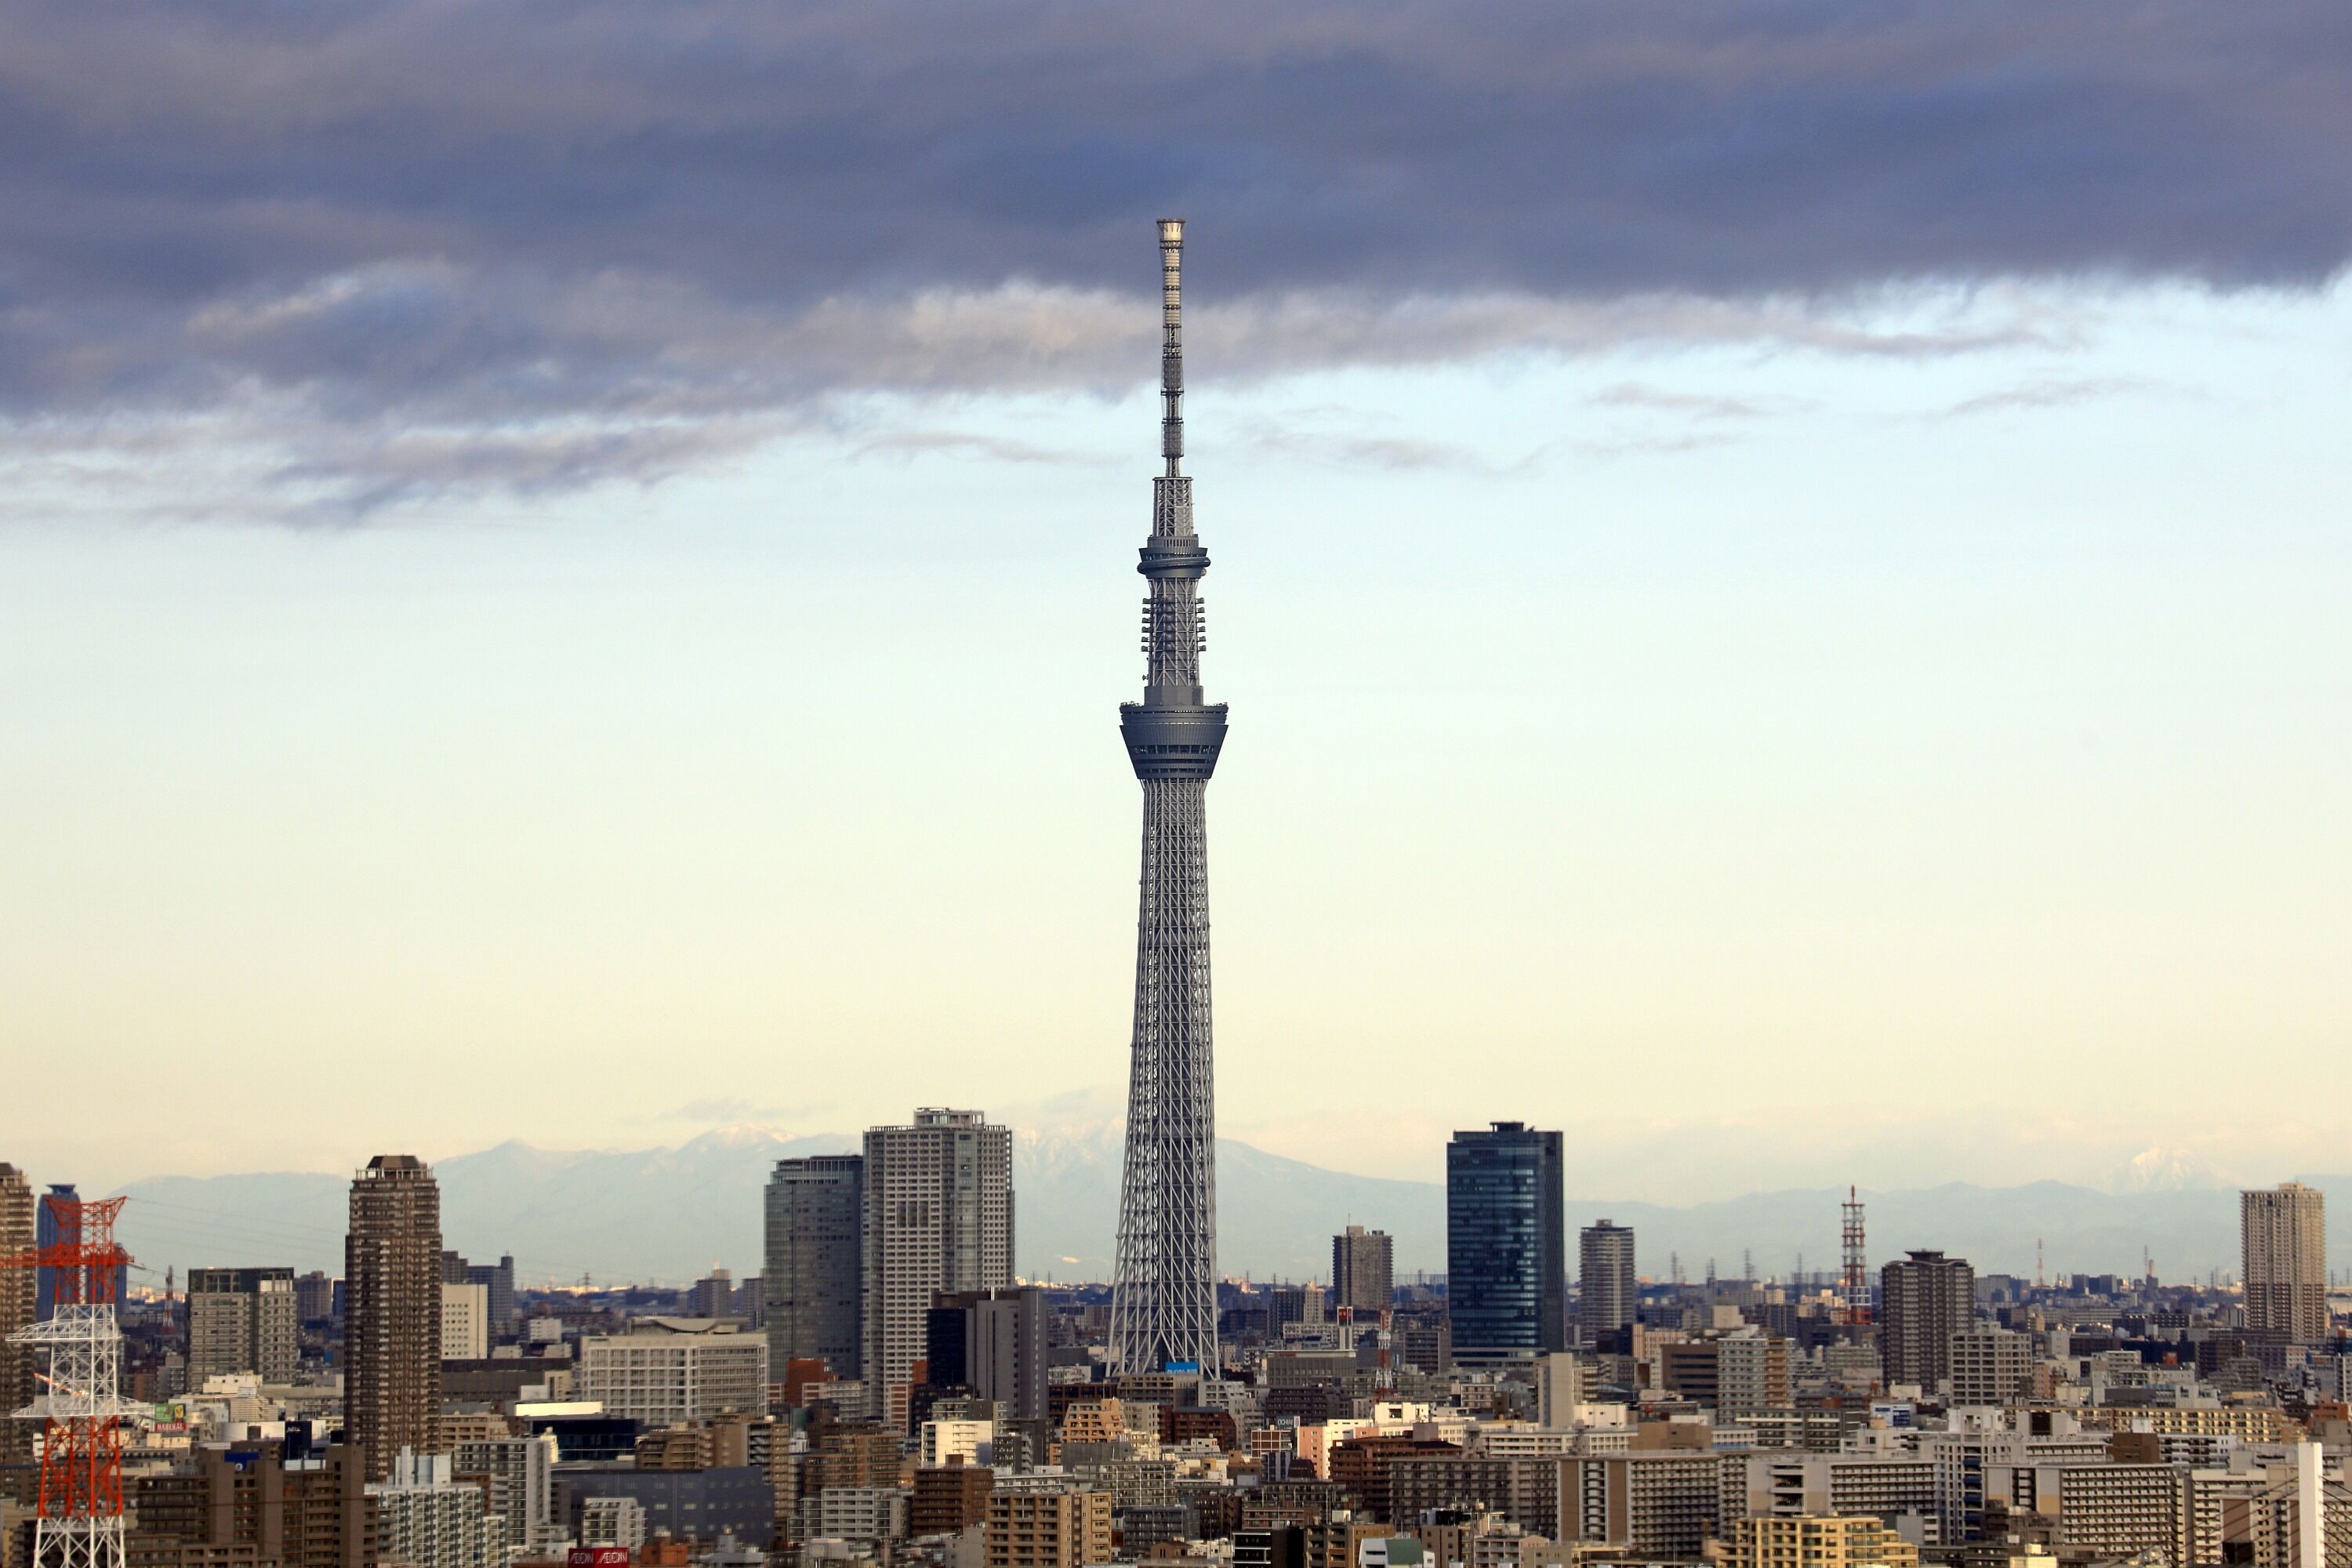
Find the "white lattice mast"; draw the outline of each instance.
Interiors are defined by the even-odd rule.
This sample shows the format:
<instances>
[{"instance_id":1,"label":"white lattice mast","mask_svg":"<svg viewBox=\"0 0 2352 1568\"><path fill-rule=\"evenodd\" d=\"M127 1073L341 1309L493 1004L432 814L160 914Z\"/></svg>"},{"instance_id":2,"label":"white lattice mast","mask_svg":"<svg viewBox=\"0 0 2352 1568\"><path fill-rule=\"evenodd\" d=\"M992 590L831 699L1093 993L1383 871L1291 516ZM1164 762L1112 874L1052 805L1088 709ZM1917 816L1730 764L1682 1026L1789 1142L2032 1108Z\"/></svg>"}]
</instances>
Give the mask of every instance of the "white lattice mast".
<instances>
[{"instance_id":1,"label":"white lattice mast","mask_svg":"<svg viewBox=\"0 0 2352 1568\"><path fill-rule=\"evenodd\" d=\"M1154 480L1153 524L1138 568L1150 584L1143 611L1144 700L1121 706L1122 733L1143 797L1136 996L1111 1339L1113 1370L1126 1373L1186 1366L1216 1371L1214 1124L1204 797L1225 732L1226 707L1204 704L1199 661L1206 641L1197 585L1210 561L1193 531L1191 479L1182 475L1181 293L1182 222L1165 219L1159 225L1163 271L1162 447L1165 472Z\"/></svg>"},{"instance_id":2,"label":"white lattice mast","mask_svg":"<svg viewBox=\"0 0 2352 1568\"><path fill-rule=\"evenodd\" d=\"M112 1222L125 1201L121 1197L91 1203L53 1195L43 1200L55 1222L56 1242L33 1253L0 1260L0 1264L50 1268L56 1303L52 1316L11 1334L10 1342L47 1352L42 1395L15 1415L42 1422L40 1480L32 1568L125 1568L125 1549L119 1422L136 1412L119 1396L121 1340L116 1315L116 1282L129 1257L112 1240Z\"/></svg>"}]
</instances>

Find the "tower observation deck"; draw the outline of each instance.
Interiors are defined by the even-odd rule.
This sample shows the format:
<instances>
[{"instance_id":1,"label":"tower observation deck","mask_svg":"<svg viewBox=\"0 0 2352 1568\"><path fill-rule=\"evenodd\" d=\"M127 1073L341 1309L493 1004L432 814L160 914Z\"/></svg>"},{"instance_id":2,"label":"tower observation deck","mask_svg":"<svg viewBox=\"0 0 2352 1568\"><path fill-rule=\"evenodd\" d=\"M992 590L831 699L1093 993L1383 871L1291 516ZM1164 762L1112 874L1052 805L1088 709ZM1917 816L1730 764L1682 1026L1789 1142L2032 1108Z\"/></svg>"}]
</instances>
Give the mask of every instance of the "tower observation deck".
<instances>
[{"instance_id":1,"label":"tower observation deck","mask_svg":"<svg viewBox=\"0 0 2352 1568\"><path fill-rule=\"evenodd\" d=\"M1133 1036L1110 1346L1114 1370L1128 1373L1192 1367L1216 1373L1214 1120L1204 801L1226 731L1226 707L1205 703L1200 671L1206 629L1197 585L1211 563L1193 527L1192 480L1181 471L1183 451L1181 287L1183 223L1165 219L1159 224L1162 268L1161 475L1155 477L1152 524L1137 568L1149 583L1140 624L1146 665L1143 700L1120 706L1122 737L1142 792L1141 863Z\"/></svg>"}]
</instances>

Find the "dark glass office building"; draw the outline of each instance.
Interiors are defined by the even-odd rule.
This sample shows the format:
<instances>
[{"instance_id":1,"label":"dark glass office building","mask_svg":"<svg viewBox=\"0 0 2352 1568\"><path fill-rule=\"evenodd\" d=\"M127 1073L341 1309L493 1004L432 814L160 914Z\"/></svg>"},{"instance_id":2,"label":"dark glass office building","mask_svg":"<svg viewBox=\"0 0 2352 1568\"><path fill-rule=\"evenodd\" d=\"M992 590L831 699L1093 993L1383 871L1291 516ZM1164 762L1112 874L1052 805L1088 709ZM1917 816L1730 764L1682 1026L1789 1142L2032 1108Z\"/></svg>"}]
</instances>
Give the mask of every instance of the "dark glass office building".
<instances>
[{"instance_id":1,"label":"dark glass office building","mask_svg":"<svg viewBox=\"0 0 2352 1568\"><path fill-rule=\"evenodd\" d=\"M1562 1134L1528 1129L1518 1121L1497 1121L1486 1131L1456 1131L1447 1150L1448 1295L1454 1357L1457 1363L1475 1365L1526 1359L1567 1348Z\"/></svg>"}]
</instances>

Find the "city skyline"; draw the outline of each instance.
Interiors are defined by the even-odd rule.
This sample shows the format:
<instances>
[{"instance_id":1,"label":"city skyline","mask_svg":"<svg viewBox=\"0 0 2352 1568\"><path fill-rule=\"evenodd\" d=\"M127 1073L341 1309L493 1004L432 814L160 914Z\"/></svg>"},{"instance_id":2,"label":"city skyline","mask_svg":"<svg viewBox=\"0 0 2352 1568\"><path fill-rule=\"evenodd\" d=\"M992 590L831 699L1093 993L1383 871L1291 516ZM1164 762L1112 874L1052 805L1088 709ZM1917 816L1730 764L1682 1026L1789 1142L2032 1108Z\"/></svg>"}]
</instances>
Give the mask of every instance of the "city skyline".
<instances>
[{"instance_id":1,"label":"city skyline","mask_svg":"<svg viewBox=\"0 0 2352 1568\"><path fill-rule=\"evenodd\" d=\"M299 5L26 0L1 12L0 622L0 1565L59 1568L2352 1568L2352 559L2341 456L2352 366L2352 7L1874 0L893 5L892 0L318 0Z\"/></svg>"}]
</instances>

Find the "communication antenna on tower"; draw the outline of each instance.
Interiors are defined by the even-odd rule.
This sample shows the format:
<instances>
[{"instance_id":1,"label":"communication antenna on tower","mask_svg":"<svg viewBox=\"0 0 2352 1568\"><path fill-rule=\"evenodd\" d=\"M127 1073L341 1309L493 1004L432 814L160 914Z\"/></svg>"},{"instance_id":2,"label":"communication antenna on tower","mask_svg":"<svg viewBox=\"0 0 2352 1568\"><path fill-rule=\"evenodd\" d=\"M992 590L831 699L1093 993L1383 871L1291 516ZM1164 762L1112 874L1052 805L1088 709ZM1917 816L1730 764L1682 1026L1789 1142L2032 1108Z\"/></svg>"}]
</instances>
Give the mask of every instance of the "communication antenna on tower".
<instances>
[{"instance_id":1,"label":"communication antenna on tower","mask_svg":"<svg viewBox=\"0 0 2352 1568\"><path fill-rule=\"evenodd\" d=\"M124 1568L125 1550L120 1421L136 1411L119 1398L121 1337L117 1320L117 1281L130 1257L113 1239L113 1224L126 1199L120 1197L93 1202L53 1194L43 1199L54 1229L54 1241L31 1252L0 1258L0 1266L48 1269L56 1303L51 1316L10 1334L9 1342L47 1352L46 1392L16 1416L41 1421L41 1462L32 1568Z\"/></svg>"},{"instance_id":2,"label":"communication antenna on tower","mask_svg":"<svg viewBox=\"0 0 2352 1568\"><path fill-rule=\"evenodd\" d=\"M1843 1321L1847 1328L1857 1331L1867 1327L1873 1321L1871 1296L1867 1272L1864 1215L1864 1205L1858 1198L1858 1188L1850 1184L1848 1200L1842 1205L1842 1286L1844 1302Z\"/></svg>"}]
</instances>

